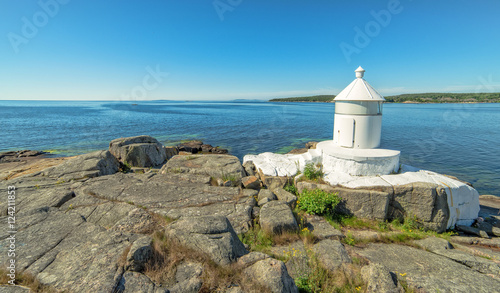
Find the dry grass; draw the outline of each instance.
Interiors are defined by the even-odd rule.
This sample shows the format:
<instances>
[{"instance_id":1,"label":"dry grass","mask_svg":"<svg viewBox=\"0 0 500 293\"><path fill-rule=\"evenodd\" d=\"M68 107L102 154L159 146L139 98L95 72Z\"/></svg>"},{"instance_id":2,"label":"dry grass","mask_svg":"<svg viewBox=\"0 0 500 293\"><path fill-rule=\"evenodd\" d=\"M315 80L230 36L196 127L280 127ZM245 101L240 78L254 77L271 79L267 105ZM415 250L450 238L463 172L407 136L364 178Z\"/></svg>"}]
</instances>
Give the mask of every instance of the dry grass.
<instances>
[{"instance_id":1,"label":"dry grass","mask_svg":"<svg viewBox=\"0 0 500 293\"><path fill-rule=\"evenodd\" d=\"M30 288L30 292L39 293L48 293L63 292L65 291L60 291L50 286L44 285L39 282L33 275L28 272L16 272L15 283L17 285L26 287ZM2 268L0 270L0 285L9 285L8 281L11 279L7 276L8 272L6 269Z\"/></svg>"},{"instance_id":2,"label":"dry grass","mask_svg":"<svg viewBox=\"0 0 500 293\"><path fill-rule=\"evenodd\" d=\"M127 257L129 253L132 246L132 244L129 244L124 250L120 256L117 262L117 265L120 266L125 266L127 262Z\"/></svg>"},{"instance_id":3,"label":"dry grass","mask_svg":"<svg viewBox=\"0 0 500 293\"><path fill-rule=\"evenodd\" d=\"M144 273L154 281L163 284L167 286L173 284L175 279L176 267L183 262L188 261L203 264L203 272L201 278L203 282L200 292L207 292L224 291L232 285L236 284L242 287L245 292L265 292L268 290L247 277L242 272L244 268L236 263L226 266L221 266L212 261L208 256L201 252L189 248L172 239L168 239L163 232L157 232L153 234L153 257L151 262L147 264Z\"/></svg>"}]
</instances>

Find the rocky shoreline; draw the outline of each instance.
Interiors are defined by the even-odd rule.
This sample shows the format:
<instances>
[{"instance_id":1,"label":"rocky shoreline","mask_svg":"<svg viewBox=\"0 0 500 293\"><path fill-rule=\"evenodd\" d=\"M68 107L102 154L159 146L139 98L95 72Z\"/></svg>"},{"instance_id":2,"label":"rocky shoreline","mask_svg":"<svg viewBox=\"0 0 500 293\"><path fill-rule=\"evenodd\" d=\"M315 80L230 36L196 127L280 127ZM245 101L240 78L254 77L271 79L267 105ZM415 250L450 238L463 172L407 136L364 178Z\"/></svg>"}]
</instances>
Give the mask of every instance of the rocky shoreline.
<instances>
[{"instance_id":1,"label":"rocky shoreline","mask_svg":"<svg viewBox=\"0 0 500 293\"><path fill-rule=\"evenodd\" d=\"M0 193L6 195L15 185L15 258L9 257L12 235L4 228L0 234L0 259L3 269L0 288L9 292L256 292L363 292L493 292L500 287L500 200L493 196L480 196L481 212L474 227L458 227L454 233L437 234L431 230L442 232L448 206L439 204L440 192L434 185L402 186L399 191L390 193L384 190L349 189L314 181L264 175L249 162L243 164L224 150L195 140L175 147L165 147L152 137L139 136L112 140L109 149L69 158L22 157L33 153L23 152L0 155ZM303 190L319 190L339 194L342 199L335 212L346 220L337 224L329 217L305 214L297 208ZM8 266L15 259L16 284L25 286L9 286ZM10 210L2 199L1 222L7 223ZM388 222L395 219L405 224L400 226ZM315 144L308 144L305 149L313 148Z\"/></svg>"}]
</instances>

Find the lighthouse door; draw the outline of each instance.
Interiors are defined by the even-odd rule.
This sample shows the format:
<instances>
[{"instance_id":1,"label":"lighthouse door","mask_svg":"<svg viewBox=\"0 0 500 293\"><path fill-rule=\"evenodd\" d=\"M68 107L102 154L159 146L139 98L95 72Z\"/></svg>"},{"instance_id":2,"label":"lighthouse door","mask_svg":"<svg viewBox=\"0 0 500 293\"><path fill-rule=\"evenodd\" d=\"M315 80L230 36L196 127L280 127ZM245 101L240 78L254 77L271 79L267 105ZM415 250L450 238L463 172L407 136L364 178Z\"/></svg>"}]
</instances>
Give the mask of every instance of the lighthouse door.
<instances>
[{"instance_id":1,"label":"lighthouse door","mask_svg":"<svg viewBox=\"0 0 500 293\"><path fill-rule=\"evenodd\" d=\"M353 146L354 137L355 125L355 120L352 118L343 118L339 119L339 125L340 123L338 130L339 131L338 136L339 140L338 142L341 147L347 147L352 148Z\"/></svg>"}]
</instances>

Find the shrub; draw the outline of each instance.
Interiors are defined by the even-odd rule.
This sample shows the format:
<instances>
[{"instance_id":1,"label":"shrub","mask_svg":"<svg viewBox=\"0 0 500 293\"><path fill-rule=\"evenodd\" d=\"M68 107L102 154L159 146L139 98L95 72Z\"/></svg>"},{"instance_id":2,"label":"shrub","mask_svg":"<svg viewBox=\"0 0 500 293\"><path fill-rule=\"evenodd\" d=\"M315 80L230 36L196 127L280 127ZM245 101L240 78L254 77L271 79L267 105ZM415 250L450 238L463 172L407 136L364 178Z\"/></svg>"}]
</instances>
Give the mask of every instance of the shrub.
<instances>
[{"instance_id":1,"label":"shrub","mask_svg":"<svg viewBox=\"0 0 500 293\"><path fill-rule=\"evenodd\" d=\"M285 190L295 195L298 195L298 191L296 186L292 184L288 184L284 187L284 191Z\"/></svg>"},{"instance_id":2,"label":"shrub","mask_svg":"<svg viewBox=\"0 0 500 293\"><path fill-rule=\"evenodd\" d=\"M322 178L324 174L323 174L322 170L321 165L316 166L315 167L313 163L308 163L304 168L304 172L303 170L304 177L308 180L317 180Z\"/></svg>"},{"instance_id":3,"label":"shrub","mask_svg":"<svg viewBox=\"0 0 500 293\"><path fill-rule=\"evenodd\" d=\"M310 214L322 215L332 213L336 206L340 201L340 199L336 193L329 193L324 191L320 189L316 189L312 190L305 190L301 193L297 202L298 208Z\"/></svg>"}]
</instances>

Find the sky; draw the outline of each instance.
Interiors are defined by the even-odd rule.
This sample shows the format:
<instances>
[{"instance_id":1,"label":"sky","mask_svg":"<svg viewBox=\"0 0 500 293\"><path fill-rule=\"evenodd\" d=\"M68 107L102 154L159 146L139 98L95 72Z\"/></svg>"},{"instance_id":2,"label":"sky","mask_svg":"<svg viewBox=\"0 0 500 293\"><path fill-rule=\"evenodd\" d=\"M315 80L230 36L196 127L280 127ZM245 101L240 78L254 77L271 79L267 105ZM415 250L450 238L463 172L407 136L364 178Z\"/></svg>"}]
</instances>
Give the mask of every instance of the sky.
<instances>
[{"instance_id":1,"label":"sky","mask_svg":"<svg viewBox=\"0 0 500 293\"><path fill-rule=\"evenodd\" d=\"M355 78L354 70L360 65L366 70L365 79L383 95L431 92L500 92L500 1L496 0L414 0L188 0L143 0L139 1L97 0L0 0L0 100L206 100L265 99L325 94L337 94Z\"/></svg>"}]
</instances>

